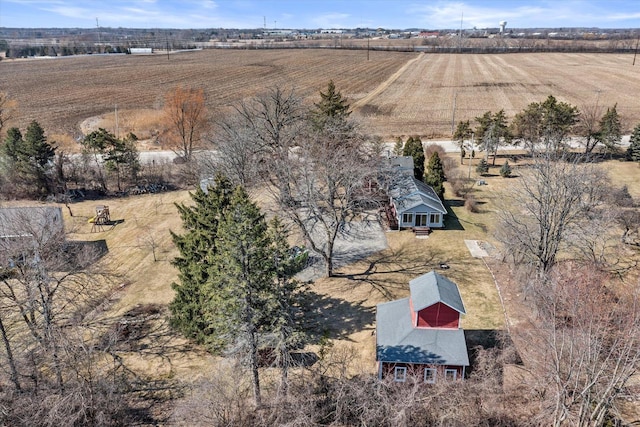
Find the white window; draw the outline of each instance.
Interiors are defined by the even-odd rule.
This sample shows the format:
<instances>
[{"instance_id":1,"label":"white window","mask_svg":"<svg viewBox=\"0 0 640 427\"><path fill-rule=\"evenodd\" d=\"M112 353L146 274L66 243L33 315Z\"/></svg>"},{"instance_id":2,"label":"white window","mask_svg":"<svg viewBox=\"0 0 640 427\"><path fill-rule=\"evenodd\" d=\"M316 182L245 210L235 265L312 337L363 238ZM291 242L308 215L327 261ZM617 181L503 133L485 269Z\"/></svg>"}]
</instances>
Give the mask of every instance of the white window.
<instances>
[{"instance_id":1,"label":"white window","mask_svg":"<svg viewBox=\"0 0 640 427\"><path fill-rule=\"evenodd\" d=\"M455 369L445 369L445 379L449 381L451 381L456 380L457 376L457 370Z\"/></svg>"},{"instance_id":2,"label":"white window","mask_svg":"<svg viewBox=\"0 0 640 427\"><path fill-rule=\"evenodd\" d=\"M425 368L424 373L424 382L432 384L436 382L436 369L432 368Z\"/></svg>"},{"instance_id":3,"label":"white window","mask_svg":"<svg viewBox=\"0 0 640 427\"><path fill-rule=\"evenodd\" d=\"M427 226L427 214L416 214L415 225L417 227L423 227Z\"/></svg>"},{"instance_id":4,"label":"white window","mask_svg":"<svg viewBox=\"0 0 640 427\"><path fill-rule=\"evenodd\" d=\"M440 220L440 214L438 213L432 213L431 215L430 213L429 222L431 224L439 224Z\"/></svg>"},{"instance_id":5,"label":"white window","mask_svg":"<svg viewBox=\"0 0 640 427\"><path fill-rule=\"evenodd\" d=\"M395 367L394 372L394 381L397 382L405 382L406 380L407 372L406 374L407 368L405 367Z\"/></svg>"},{"instance_id":6,"label":"white window","mask_svg":"<svg viewBox=\"0 0 640 427\"><path fill-rule=\"evenodd\" d=\"M405 213L404 215L403 213L403 218L402 222L411 224L413 221L413 214L411 213Z\"/></svg>"}]
</instances>

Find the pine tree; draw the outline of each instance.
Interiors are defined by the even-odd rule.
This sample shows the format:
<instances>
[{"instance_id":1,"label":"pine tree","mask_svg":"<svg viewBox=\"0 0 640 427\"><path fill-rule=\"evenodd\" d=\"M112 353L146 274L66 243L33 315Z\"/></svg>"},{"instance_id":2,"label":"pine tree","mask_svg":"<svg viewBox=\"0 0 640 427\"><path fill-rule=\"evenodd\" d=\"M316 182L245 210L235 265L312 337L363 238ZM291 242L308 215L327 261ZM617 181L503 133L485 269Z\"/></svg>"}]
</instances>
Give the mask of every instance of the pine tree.
<instances>
[{"instance_id":1,"label":"pine tree","mask_svg":"<svg viewBox=\"0 0 640 427\"><path fill-rule=\"evenodd\" d=\"M11 163L16 163L20 155L20 150L23 144L23 138L22 134L18 128L14 127L8 129L2 149L2 155Z\"/></svg>"},{"instance_id":2,"label":"pine tree","mask_svg":"<svg viewBox=\"0 0 640 427\"><path fill-rule=\"evenodd\" d=\"M630 138L630 144L627 150L626 155L627 159L636 162L640 161L640 124L638 124L633 130L632 134Z\"/></svg>"},{"instance_id":3,"label":"pine tree","mask_svg":"<svg viewBox=\"0 0 640 427\"><path fill-rule=\"evenodd\" d=\"M440 199L443 199L445 190L444 187L444 182L446 179L442 162L437 152L434 152L431 156L428 163L425 174L424 178L424 182L433 188L436 193Z\"/></svg>"},{"instance_id":4,"label":"pine tree","mask_svg":"<svg viewBox=\"0 0 640 427\"><path fill-rule=\"evenodd\" d=\"M171 233L174 242L180 254L174 259L173 264L179 271L179 283L173 283L172 287L176 294L169 307L171 312L171 324L187 337L193 339L198 343L216 347L219 338L213 335L208 320L207 303L209 291L208 290L213 258L217 250L219 224L231 200L232 187L229 180L220 175L215 178L215 184L205 192L200 189L190 195L194 203L191 207L180 203L176 205L182 220L185 233L181 235Z\"/></svg>"},{"instance_id":5,"label":"pine tree","mask_svg":"<svg viewBox=\"0 0 640 427\"><path fill-rule=\"evenodd\" d=\"M276 353L276 363L281 369L281 378L280 391L282 395L286 395L288 388L288 372L291 362L290 351L305 341L305 335L301 328L298 319L303 314L301 308L304 291L303 286L292 277L303 268L307 258L305 253L299 254L292 253L287 240L289 234L283 223L277 216L268 224L272 247L272 257L276 279L274 288L269 326L276 339L275 349Z\"/></svg>"},{"instance_id":6,"label":"pine tree","mask_svg":"<svg viewBox=\"0 0 640 427\"><path fill-rule=\"evenodd\" d=\"M482 158L476 168L476 172L477 172L481 175L487 174L489 170L489 166L486 160Z\"/></svg>"},{"instance_id":7,"label":"pine tree","mask_svg":"<svg viewBox=\"0 0 640 427\"><path fill-rule=\"evenodd\" d=\"M350 106L347 102L346 98L343 97L340 91L337 91L334 82L330 79L326 92L320 92L321 101L317 103L314 103L315 107L314 117L321 122L321 123L328 119L338 119L345 120L351 113Z\"/></svg>"},{"instance_id":8,"label":"pine tree","mask_svg":"<svg viewBox=\"0 0 640 427\"><path fill-rule=\"evenodd\" d=\"M396 140L393 151L393 154L397 156L402 156L403 154L403 145L404 145L401 137L397 137Z\"/></svg>"},{"instance_id":9,"label":"pine tree","mask_svg":"<svg viewBox=\"0 0 640 427\"><path fill-rule=\"evenodd\" d=\"M413 157L414 169L414 177L419 180L423 179L425 168L425 161L424 148L421 141L419 137L409 137L404 146L403 155Z\"/></svg>"},{"instance_id":10,"label":"pine tree","mask_svg":"<svg viewBox=\"0 0 640 427\"><path fill-rule=\"evenodd\" d=\"M209 313L208 320L216 334L226 341L228 352L239 358L251 372L254 398L257 407L261 406L258 347L259 336L268 322L269 312L266 307L273 306L272 302L273 274L274 270L270 247L271 243L266 222L257 205L251 201L242 187L237 187L218 229L218 250L214 257L214 273L210 278L212 285L209 294Z\"/></svg>"},{"instance_id":11,"label":"pine tree","mask_svg":"<svg viewBox=\"0 0 640 427\"><path fill-rule=\"evenodd\" d=\"M52 193L53 187L49 174L53 165L52 161L55 155L56 148L48 142L43 130L37 121L31 121L23 137L18 128L10 128L2 148L2 154L11 173L10 179L20 186L24 188L24 195L42 197Z\"/></svg>"},{"instance_id":12,"label":"pine tree","mask_svg":"<svg viewBox=\"0 0 640 427\"><path fill-rule=\"evenodd\" d=\"M32 121L28 127L24 136L24 149L22 150L25 157L40 170L46 170L55 154L55 147L48 143L47 139L41 126L36 121Z\"/></svg>"},{"instance_id":13,"label":"pine tree","mask_svg":"<svg viewBox=\"0 0 640 427\"><path fill-rule=\"evenodd\" d=\"M453 138L458 144L460 148L461 155L460 159L462 165L465 155L464 142L472 137L473 131L471 128L469 119L466 121L460 121L457 126L453 136Z\"/></svg>"},{"instance_id":14,"label":"pine tree","mask_svg":"<svg viewBox=\"0 0 640 427\"><path fill-rule=\"evenodd\" d=\"M608 152L611 153L615 152L621 141L622 133L622 129L618 113L617 112L617 104L611 108L607 108L606 112L600 120L600 129L598 133L598 139L605 147Z\"/></svg>"},{"instance_id":15,"label":"pine tree","mask_svg":"<svg viewBox=\"0 0 640 427\"><path fill-rule=\"evenodd\" d=\"M500 169L500 175L503 177L510 177L512 172L512 170L508 162L508 161L505 160L505 162Z\"/></svg>"}]
</instances>

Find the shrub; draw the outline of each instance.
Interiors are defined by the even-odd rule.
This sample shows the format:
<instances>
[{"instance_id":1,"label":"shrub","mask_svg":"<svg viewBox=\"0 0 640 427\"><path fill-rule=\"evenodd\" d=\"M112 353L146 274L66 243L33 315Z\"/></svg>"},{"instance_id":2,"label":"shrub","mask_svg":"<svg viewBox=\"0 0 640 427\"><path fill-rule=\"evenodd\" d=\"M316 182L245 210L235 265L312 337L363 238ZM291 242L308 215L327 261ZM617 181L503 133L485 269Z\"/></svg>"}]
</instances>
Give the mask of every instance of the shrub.
<instances>
[{"instance_id":1,"label":"shrub","mask_svg":"<svg viewBox=\"0 0 640 427\"><path fill-rule=\"evenodd\" d=\"M501 176L507 178L511 176L512 172L512 170L508 162L509 161L505 161L503 165L500 169L500 171L499 171Z\"/></svg>"},{"instance_id":2,"label":"shrub","mask_svg":"<svg viewBox=\"0 0 640 427\"><path fill-rule=\"evenodd\" d=\"M485 159L481 159L481 160L477 166L475 171L481 175L484 175L488 173L489 169L489 166L486 160Z\"/></svg>"},{"instance_id":3,"label":"shrub","mask_svg":"<svg viewBox=\"0 0 640 427\"><path fill-rule=\"evenodd\" d=\"M470 194L467 194L464 205L466 210L473 213L477 213L478 211L478 205L476 200L474 196Z\"/></svg>"}]
</instances>

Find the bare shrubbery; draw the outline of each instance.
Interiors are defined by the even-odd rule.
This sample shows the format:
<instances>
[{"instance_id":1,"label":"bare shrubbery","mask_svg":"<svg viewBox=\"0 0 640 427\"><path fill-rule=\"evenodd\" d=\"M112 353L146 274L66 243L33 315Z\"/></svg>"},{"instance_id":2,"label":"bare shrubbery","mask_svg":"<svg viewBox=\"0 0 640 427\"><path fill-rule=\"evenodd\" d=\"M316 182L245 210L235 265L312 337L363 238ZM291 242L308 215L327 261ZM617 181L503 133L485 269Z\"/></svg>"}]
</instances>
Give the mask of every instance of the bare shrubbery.
<instances>
[{"instance_id":1,"label":"bare shrubbery","mask_svg":"<svg viewBox=\"0 0 640 427\"><path fill-rule=\"evenodd\" d=\"M277 425L296 426L324 425L361 426L509 426L518 425L508 397L502 392L502 368L512 353L507 349L476 349L474 370L466 381L444 382L428 386L415 378L402 384L387 380L380 381L371 373L359 373L353 364L354 356L350 348L321 348L319 361L313 366L291 371L288 397L279 396L273 387L269 396L265 396L263 407L254 411L250 404L251 395L249 383L239 376L240 371L232 369L235 382L223 363L223 369L207 379L194 384L190 395L178 403L172 419L179 425L250 426L273 426Z\"/></svg>"},{"instance_id":2,"label":"bare shrubbery","mask_svg":"<svg viewBox=\"0 0 640 427\"><path fill-rule=\"evenodd\" d=\"M475 213L479 212L478 205L478 204L474 196L470 194L467 194L464 200L464 206L466 210L472 213Z\"/></svg>"}]
</instances>

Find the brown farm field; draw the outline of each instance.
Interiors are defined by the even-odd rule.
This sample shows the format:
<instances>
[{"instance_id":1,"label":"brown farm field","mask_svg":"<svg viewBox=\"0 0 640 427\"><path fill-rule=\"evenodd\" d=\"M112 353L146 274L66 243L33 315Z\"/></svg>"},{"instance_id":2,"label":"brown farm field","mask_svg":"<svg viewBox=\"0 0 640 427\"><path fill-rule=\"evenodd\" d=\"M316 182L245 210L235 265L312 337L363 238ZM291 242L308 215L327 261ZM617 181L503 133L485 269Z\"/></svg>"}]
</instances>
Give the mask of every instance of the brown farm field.
<instances>
[{"instance_id":1,"label":"brown farm field","mask_svg":"<svg viewBox=\"0 0 640 427\"><path fill-rule=\"evenodd\" d=\"M605 107L616 104L628 131L640 116L640 75L630 54L584 53L444 54L425 54L372 51L368 62L366 52L335 49L276 49L270 50L211 50L165 55L137 56L92 56L34 60L0 61L0 88L19 104L18 125L23 128L30 120L38 120L49 134L63 139L80 136L80 125L85 119L112 113L118 105L122 132L123 124L160 109L166 92L179 84L205 88L209 110L214 114L276 85L292 88L310 104L331 78L350 101L369 132L386 137L417 134L426 137L449 137L453 121L472 119L486 111L504 109L510 118L531 102L544 100L550 94L579 107L596 103ZM157 118L150 117L124 130L143 135L159 124ZM112 118L105 127L114 126Z\"/></svg>"}]
</instances>

